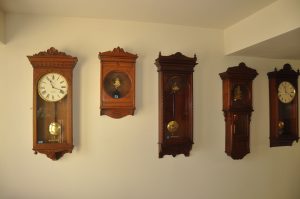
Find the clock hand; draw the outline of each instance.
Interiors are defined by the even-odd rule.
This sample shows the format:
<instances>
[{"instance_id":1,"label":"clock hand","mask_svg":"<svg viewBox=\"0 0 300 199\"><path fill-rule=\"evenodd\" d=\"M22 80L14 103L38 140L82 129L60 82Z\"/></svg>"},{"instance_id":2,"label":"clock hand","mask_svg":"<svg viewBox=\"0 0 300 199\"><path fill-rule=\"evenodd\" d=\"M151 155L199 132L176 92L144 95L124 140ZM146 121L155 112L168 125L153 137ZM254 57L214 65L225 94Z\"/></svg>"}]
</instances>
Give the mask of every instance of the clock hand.
<instances>
[{"instance_id":1,"label":"clock hand","mask_svg":"<svg viewBox=\"0 0 300 199\"><path fill-rule=\"evenodd\" d=\"M58 90L62 93L64 93L64 91L63 90L56 87L52 86L52 88Z\"/></svg>"},{"instance_id":2,"label":"clock hand","mask_svg":"<svg viewBox=\"0 0 300 199\"><path fill-rule=\"evenodd\" d=\"M51 79L47 78L50 83L52 88L56 88L53 86L53 83Z\"/></svg>"},{"instance_id":3,"label":"clock hand","mask_svg":"<svg viewBox=\"0 0 300 199\"><path fill-rule=\"evenodd\" d=\"M50 79L48 79L50 83L52 88L60 91L63 93L64 91L63 90L56 87L54 85L53 81Z\"/></svg>"},{"instance_id":4,"label":"clock hand","mask_svg":"<svg viewBox=\"0 0 300 199\"><path fill-rule=\"evenodd\" d=\"M286 84L284 87L285 93L287 93Z\"/></svg>"}]
</instances>

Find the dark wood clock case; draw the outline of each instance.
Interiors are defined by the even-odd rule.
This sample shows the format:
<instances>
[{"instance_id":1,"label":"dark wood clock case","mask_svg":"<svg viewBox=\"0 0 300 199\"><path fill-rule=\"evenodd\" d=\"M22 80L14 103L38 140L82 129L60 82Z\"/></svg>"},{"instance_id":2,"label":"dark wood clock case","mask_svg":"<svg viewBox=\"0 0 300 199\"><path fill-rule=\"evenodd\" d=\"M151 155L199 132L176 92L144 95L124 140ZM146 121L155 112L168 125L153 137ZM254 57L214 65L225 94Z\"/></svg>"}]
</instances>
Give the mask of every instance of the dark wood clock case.
<instances>
[{"instance_id":1,"label":"dark wood clock case","mask_svg":"<svg viewBox=\"0 0 300 199\"><path fill-rule=\"evenodd\" d=\"M299 69L297 72L292 69L291 65L285 64L281 70L276 70L276 67L274 71L268 73L269 85L269 97L270 119L270 147L285 146L291 146L294 141L298 142L299 138L298 129L298 83ZM295 96L291 102L287 103L283 103L279 100L278 95L278 88L279 84L284 81L289 82L295 89Z\"/></svg>"},{"instance_id":2,"label":"dark wood clock case","mask_svg":"<svg viewBox=\"0 0 300 199\"><path fill-rule=\"evenodd\" d=\"M159 158L161 158L165 155L170 155L175 156L178 154L183 154L188 157L193 144L193 72L197 59L195 55L194 58L187 57L178 52L169 56L162 56L161 52L155 62L159 77Z\"/></svg>"},{"instance_id":3,"label":"dark wood clock case","mask_svg":"<svg viewBox=\"0 0 300 199\"><path fill-rule=\"evenodd\" d=\"M252 82L258 74L254 69L247 67L244 63L240 63L239 66L229 67L227 71L219 74L222 80L223 84L223 109L225 120L225 150L226 154L230 156L234 159L241 159L250 152L249 142L250 134L250 127L251 115L253 110L252 103Z\"/></svg>"},{"instance_id":4,"label":"dark wood clock case","mask_svg":"<svg viewBox=\"0 0 300 199\"><path fill-rule=\"evenodd\" d=\"M72 93L73 71L78 59L59 51L52 47L46 51L40 52L32 56L27 56L33 68L33 149L37 155L37 153L42 153L47 155L50 159L55 160L59 159L66 153L71 153L73 148L73 136L72 113ZM57 102L47 102L40 97L38 93L38 82L41 77L48 73L57 73L64 76L68 83L68 93L64 98ZM51 121L55 121L58 120L63 121L61 137L59 143L50 139L49 130L50 126L49 125Z\"/></svg>"},{"instance_id":5,"label":"dark wood clock case","mask_svg":"<svg viewBox=\"0 0 300 199\"><path fill-rule=\"evenodd\" d=\"M128 115L134 115L135 107L135 66L136 60L138 56L124 51L122 48L118 47L110 51L99 53L99 58L101 61L101 82L100 89L101 96L100 115L105 115L109 116L113 118L121 118Z\"/></svg>"}]
</instances>

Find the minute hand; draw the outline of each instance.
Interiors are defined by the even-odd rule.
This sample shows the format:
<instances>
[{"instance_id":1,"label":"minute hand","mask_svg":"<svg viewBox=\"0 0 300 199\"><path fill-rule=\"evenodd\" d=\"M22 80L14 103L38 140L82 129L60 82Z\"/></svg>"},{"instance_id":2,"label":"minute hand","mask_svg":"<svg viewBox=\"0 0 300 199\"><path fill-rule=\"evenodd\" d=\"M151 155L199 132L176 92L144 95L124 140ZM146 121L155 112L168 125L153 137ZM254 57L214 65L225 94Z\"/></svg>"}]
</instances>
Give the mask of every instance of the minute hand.
<instances>
[{"instance_id":1,"label":"minute hand","mask_svg":"<svg viewBox=\"0 0 300 199\"><path fill-rule=\"evenodd\" d=\"M52 86L52 88L58 90L62 93L66 92L61 89L53 86Z\"/></svg>"}]
</instances>

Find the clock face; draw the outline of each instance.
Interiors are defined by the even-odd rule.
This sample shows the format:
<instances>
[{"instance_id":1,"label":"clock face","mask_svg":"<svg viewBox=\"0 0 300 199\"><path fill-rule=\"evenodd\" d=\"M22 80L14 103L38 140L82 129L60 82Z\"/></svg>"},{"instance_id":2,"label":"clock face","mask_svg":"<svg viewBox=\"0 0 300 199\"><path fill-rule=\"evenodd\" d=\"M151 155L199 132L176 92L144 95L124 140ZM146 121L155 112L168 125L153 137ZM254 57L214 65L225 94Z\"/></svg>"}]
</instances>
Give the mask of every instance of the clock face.
<instances>
[{"instance_id":1,"label":"clock face","mask_svg":"<svg viewBox=\"0 0 300 199\"><path fill-rule=\"evenodd\" d=\"M67 81L63 75L56 73L48 73L43 76L42 76L38 82L38 93L41 98L46 101L51 102L56 102L64 98L67 94L68 89L68 85Z\"/></svg>"},{"instance_id":2,"label":"clock face","mask_svg":"<svg viewBox=\"0 0 300 199\"><path fill-rule=\"evenodd\" d=\"M278 96L279 100L283 103L290 103L294 98L296 94L296 91L294 87L290 82L284 81L280 83L278 87Z\"/></svg>"}]
</instances>

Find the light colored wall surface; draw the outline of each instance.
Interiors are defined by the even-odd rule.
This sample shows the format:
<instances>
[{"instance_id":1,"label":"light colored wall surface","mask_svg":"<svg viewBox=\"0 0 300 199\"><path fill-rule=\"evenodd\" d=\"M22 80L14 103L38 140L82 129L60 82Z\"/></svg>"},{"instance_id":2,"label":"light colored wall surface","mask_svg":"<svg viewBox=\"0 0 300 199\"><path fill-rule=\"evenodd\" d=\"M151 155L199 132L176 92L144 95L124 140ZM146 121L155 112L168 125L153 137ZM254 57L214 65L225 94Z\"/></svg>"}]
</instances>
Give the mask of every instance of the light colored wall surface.
<instances>
[{"instance_id":1,"label":"light colored wall surface","mask_svg":"<svg viewBox=\"0 0 300 199\"><path fill-rule=\"evenodd\" d=\"M0 115L0 199L46 199L50 198L73 199L99 199L160 199L164 198L183 199L300 199L299 187L300 181L300 144L295 144L291 147L269 148L268 82L266 73L288 62L300 68L300 61L265 59L223 56L223 31L148 23L125 22L93 19L47 17L20 15L7 15L6 20L7 45L0 46L0 88L1 92ZM78 58L78 63L74 71L74 141L75 147L72 154L66 154L61 160L53 161L41 154L34 155L32 149L32 68L26 56L45 50L52 46ZM160 50L164 56L179 51L188 56L197 55L199 64L195 67L194 78L194 145L189 158L183 156L158 158L158 76L154 62ZM222 101L221 80L218 75L230 66L234 66L242 61L256 69L259 74L253 84L254 108L251 124L251 153L241 160L234 161L224 153L225 135ZM99 89L100 69L97 53L113 49L119 46L129 52L138 54L136 70L137 83L136 96L136 114L119 120L99 115L100 98Z\"/></svg>"},{"instance_id":2,"label":"light colored wall surface","mask_svg":"<svg viewBox=\"0 0 300 199\"><path fill-rule=\"evenodd\" d=\"M243 20L229 27L224 30L224 50L227 55L264 41L288 32L292 30L296 29L300 27L300 15L299 11L300 5L300 0L279 0L264 8Z\"/></svg>"}]
</instances>

